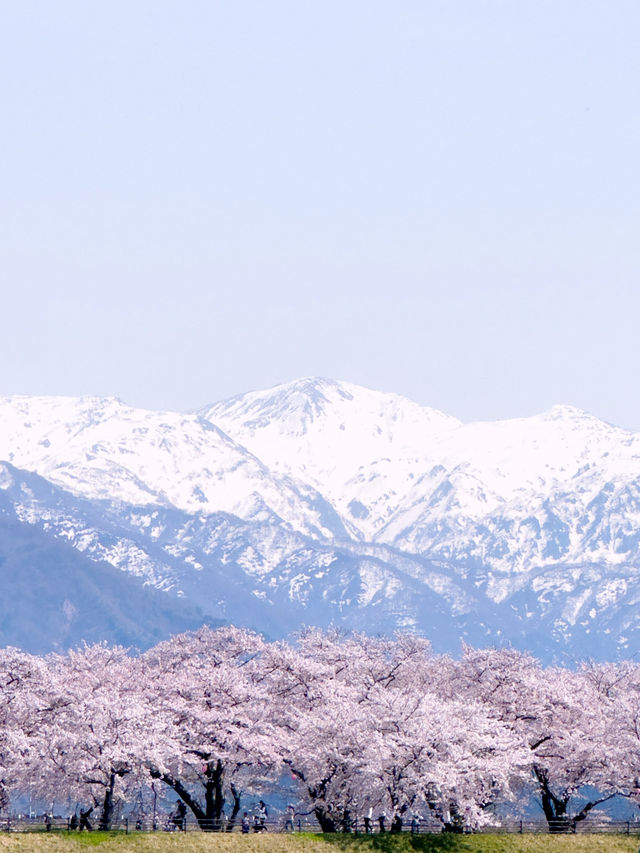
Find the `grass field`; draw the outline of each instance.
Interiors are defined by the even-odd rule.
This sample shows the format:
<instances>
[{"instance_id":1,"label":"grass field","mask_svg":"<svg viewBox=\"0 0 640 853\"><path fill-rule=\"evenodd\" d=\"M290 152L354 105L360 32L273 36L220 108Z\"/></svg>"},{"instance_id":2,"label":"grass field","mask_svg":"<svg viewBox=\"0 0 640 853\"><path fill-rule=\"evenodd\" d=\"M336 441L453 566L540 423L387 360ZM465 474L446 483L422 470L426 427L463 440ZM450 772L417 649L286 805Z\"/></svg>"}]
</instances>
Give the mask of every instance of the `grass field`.
<instances>
[{"instance_id":1,"label":"grass field","mask_svg":"<svg viewBox=\"0 0 640 853\"><path fill-rule=\"evenodd\" d=\"M413 853L534 853L639 853L640 838L632 836L604 835L553 837L539 835L479 836L375 836L368 838L351 838L343 836L285 835L204 835L190 832L185 835L141 834L119 835L95 832L81 835L51 834L26 834L0 835L0 851L10 853L87 853L94 849L99 853Z\"/></svg>"}]
</instances>

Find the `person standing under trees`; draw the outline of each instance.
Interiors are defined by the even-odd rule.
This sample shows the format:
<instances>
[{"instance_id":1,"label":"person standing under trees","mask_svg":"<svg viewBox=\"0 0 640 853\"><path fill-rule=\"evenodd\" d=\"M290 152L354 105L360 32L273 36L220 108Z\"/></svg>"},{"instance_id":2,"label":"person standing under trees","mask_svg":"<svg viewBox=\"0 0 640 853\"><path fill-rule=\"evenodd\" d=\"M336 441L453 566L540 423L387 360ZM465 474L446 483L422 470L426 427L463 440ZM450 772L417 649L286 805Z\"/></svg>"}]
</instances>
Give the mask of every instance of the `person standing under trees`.
<instances>
[{"instance_id":1,"label":"person standing under trees","mask_svg":"<svg viewBox=\"0 0 640 853\"><path fill-rule=\"evenodd\" d=\"M368 814L364 818L365 834L370 834L372 830L372 825L371 827L373 810L370 806Z\"/></svg>"},{"instance_id":2,"label":"person standing under trees","mask_svg":"<svg viewBox=\"0 0 640 853\"><path fill-rule=\"evenodd\" d=\"M89 817L93 811L95 807L90 807L89 809L80 811L79 828L80 832L85 829L88 831L92 831L92 826L89 820Z\"/></svg>"},{"instance_id":3,"label":"person standing under trees","mask_svg":"<svg viewBox=\"0 0 640 853\"><path fill-rule=\"evenodd\" d=\"M172 821L179 831L186 831L186 804L181 800L177 800L173 816L172 817Z\"/></svg>"},{"instance_id":4,"label":"person standing under trees","mask_svg":"<svg viewBox=\"0 0 640 853\"><path fill-rule=\"evenodd\" d=\"M258 806L258 815L260 827L260 831L267 831L266 823L268 816L268 811L266 805L264 801L260 800Z\"/></svg>"},{"instance_id":5,"label":"person standing under trees","mask_svg":"<svg viewBox=\"0 0 640 853\"><path fill-rule=\"evenodd\" d=\"M295 813L295 809L293 805L289 804L286 811L285 825L284 826L285 832L293 832L295 828L294 823Z\"/></svg>"}]
</instances>

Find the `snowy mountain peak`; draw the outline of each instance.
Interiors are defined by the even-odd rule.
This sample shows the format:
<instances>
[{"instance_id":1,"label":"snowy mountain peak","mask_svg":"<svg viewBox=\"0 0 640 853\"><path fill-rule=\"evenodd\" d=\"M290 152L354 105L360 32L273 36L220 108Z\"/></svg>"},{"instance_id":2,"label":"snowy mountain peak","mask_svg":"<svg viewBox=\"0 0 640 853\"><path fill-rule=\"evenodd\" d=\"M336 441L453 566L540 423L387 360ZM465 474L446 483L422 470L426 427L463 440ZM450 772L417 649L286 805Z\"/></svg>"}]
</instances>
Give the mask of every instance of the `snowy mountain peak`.
<instances>
[{"instance_id":1,"label":"snowy mountain peak","mask_svg":"<svg viewBox=\"0 0 640 853\"><path fill-rule=\"evenodd\" d=\"M539 419L551 422L561 422L566 424L588 429L590 425L596 428L603 428L620 431L621 428L608 423L587 411L575 406L566 404L556 404L541 414L537 416Z\"/></svg>"},{"instance_id":2,"label":"snowy mountain peak","mask_svg":"<svg viewBox=\"0 0 640 853\"><path fill-rule=\"evenodd\" d=\"M281 398L290 398L297 395L302 395L309 400L317 402L326 401L336 394L349 398L349 393L344 390L344 383L334 379L323 377L302 377L302 378L275 386L271 390L277 393Z\"/></svg>"},{"instance_id":3,"label":"snowy mountain peak","mask_svg":"<svg viewBox=\"0 0 640 853\"><path fill-rule=\"evenodd\" d=\"M377 392L350 383L321 379L305 379L265 391L254 392L215 404L200 413L266 463L270 469L305 482L320 492L363 537L370 539L394 511L396 496L406 493L416 475L416 461L430 455L430 447L462 425L458 420L437 410L421 406L396 394Z\"/></svg>"},{"instance_id":4,"label":"snowy mountain peak","mask_svg":"<svg viewBox=\"0 0 640 853\"><path fill-rule=\"evenodd\" d=\"M561 419L570 420L581 420L594 417L584 410L569 404L555 404L549 408L546 412L542 413L542 417L557 420Z\"/></svg>"},{"instance_id":5,"label":"snowy mountain peak","mask_svg":"<svg viewBox=\"0 0 640 853\"><path fill-rule=\"evenodd\" d=\"M266 391L251 392L231 398L224 403L226 408L256 426L263 426L275 421L285 422L289 430L302 434L306 431L307 425L323 415L327 409L338 400L349 401L353 399L351 393L338 381L309 377L275 387ZM213 407L209 406L200 413L211 421L210 412Z\"/></svg>"},{"instance_id":6,"label":"snowy mountain peak","mask_svg":"<svg viewBox=\"0 0 640 853\"><path fill-rule=\"evenodd\" d=\"M536 631L561 643L605 625L620 648L640 633L640 532L640 435L611 426L572 406L557 406L535 417L464 424L448 415L393 394L372 391L350 383L312 377L222 401L194 415L133 409L115 398L0 398L0 461L0 510L0 522L38 525L43 536L63 539L88 556L139 576L160 589L177 590L207 606L210 615L245 622L248 608L254 625L268 626L339 622L368 630L392 630L399 626L430 628L436 613L442 627L465 624L465 635L492 638Z\"/></svg>"},{"instance_id":7,"label":"snowy mountain peak","mask_svg":"<svg viewBox=\"0 0 640 853\"><path fill-rule=\"evenodd\" d=\"M234 424L242 423L245 429L253 433L266 429L283 434L305 435L309 431L325 430L332 422L339 422L342 430L358 428L366 433L389 436L391 430L401 432L408 426L429 432L445 430L460 425L458 420L435 409L424 407L396 394L373 391L351 383L323 378L305 378L263 391L249 392L204 408L199 414L222 427L228 421Z\"/></svg>"}]
</instances>

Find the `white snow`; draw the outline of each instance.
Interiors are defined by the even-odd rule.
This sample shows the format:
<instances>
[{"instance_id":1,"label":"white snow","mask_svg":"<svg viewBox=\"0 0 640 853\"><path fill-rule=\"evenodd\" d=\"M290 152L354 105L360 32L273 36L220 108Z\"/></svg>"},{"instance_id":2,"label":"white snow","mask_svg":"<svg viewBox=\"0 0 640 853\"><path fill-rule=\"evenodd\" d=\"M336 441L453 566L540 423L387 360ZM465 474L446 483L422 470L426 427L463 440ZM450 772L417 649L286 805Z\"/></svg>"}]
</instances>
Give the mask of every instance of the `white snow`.
<instances>
[{"instance_id":1,"label":"white snow","mask_svg":"<svg viewBox=\"0 0 640 853\"><path fill-rule=\"evenodd\" d=\"M338 547L360 561L360 607L388 607L405 590L402 574L446 602L453 614L470 613L480 600L503 606L520 595L522 618L534 624L537 614L553 614L562 633L587 610L594 623L600 610L616 606L630 589L623 575L640 567L640 436L605 423L571 406L557 406L535 417L469 424L397 396L331 380L306 379L214 404L196 415L131 408L115 398L0 397L0 458L88 502L97 512L106 508L129 526L116 542L93 526L78 508L67 518L54 488L43 497L41 484L0 462L0 489L13 497L17 518L47 530L95 559L103 559L162 588L177 587L176 564L202 574L212 553L218 565L232 563L249 577L254 594L268 598L284 585L293 601L319 601L330 583L337 608L352 605L350 587L330 570ZM228 513L197 544L193 530L218 513ZM189 514L189 519L172 531L173 511Z\"/></svg>"}]
</instances>

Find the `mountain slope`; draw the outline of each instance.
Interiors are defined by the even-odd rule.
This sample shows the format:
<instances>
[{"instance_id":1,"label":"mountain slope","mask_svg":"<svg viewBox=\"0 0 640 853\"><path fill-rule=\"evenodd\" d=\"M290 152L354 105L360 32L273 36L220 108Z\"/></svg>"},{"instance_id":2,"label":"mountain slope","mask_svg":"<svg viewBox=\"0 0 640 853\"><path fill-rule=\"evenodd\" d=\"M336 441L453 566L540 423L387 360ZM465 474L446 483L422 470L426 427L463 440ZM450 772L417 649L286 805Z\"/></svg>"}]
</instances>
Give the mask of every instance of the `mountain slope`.
<instances>
[{"instance_id":1,"label":"mountain slope","mask_svg":"<svg viewBox=\"0 0 640 853\"><path fill-rule=\"evenodd\" d=\"M5 594L0 598L0 645L13 645L38 654L79 646L83 642L105 642L145 649L173 633L198 628L204 621L217 624L195 607L168 597L107 564L92 561L64 542L54 541L37 529L0 517L0 573Z\"/></svg>"},{"instance_id":2,"label":"mountain slope","mask_svg":"<svg viewBox=\"0 0 640 853\"><path fill-rule=\"evenodd\" d=\"M622 564L640 558L636 533L639 528L640 436L608 425L572 407L556 407L541 416L494 423L463 424L432 410L418 406L393 395L378 395L350 385L324 380L306 380L268 392L250 394L209 407L201 412L277 471L310 482L359 529L361 537L436 558L481 561L511 574L533 564L550 565L558 559ZM604 532L603 519L612 529Z\"/></svg>"},{"instance_id":3,"label":"mountain slope","mask_svg":"<svg viewBox=\"0 0 640 853\"><path fill-rule=\"evenodd\" d=\"M563 656L609 657L636 651L640 628L640 437L602 422L572 407L558 407L533 418L470 425L400 397L332 380L306 379L210 405L197 414L157 413L131 408L112 398L0 398L0 491L0 512L16 538L38 534L40 543L64 544L68 554L81 555L83 570L107 564L166 594L171 607L194 603L208 617L249 625L276 637L306 624L337 624L369 631L418 630L432 637L437 648L454 651L461 637L474 644L512 642L548 658Z\"/></svg>"},{"instance_id":4,"label":"mountain slope","mask_svg":"<svg viewBox=\"0 0 640 853\"><path fill-rule=\"evenodd\" d=\"M431 444L460 426L460 422L436 410L419 406L397 395L370 391L351 384L322 379L306 379L263 392L254 392L207 407L200 412L202 417L219 426L274 470L311 484L353 525L361 538L371 540L397 507L397 499L409 489L414 481L416 467L429 467Z\"/></svg>"},{"instance_id":5,"label":"mountain slope","mask_svg":"<svg viewBox=\"0 0 640 853\"><path fill-rule=\"evenodd\" d=\"M196 416L167 412L152 412L128 407L115 398L63 398L14 397L0 399L0 457L18 467L35 472L74 494L94 500L116 500L134 505L170 506L192 513L229 512L247 519L257 519L270 513L282 522L311 535L332 536L343 532L338 518L314 491L303 484L293 484L285 477L273 474L256 458L211 423Z\"/></svg>"},{"instance_id":6,"label":"mountain slope","mask_svg":"<svg viewBox=\"0 0 640 853\"><path fill-rule=\"evenodd\" d=\"M540 620L550 638L570 644L580 634L582 644L594 648L589 637L608 632L596 641L612 649L609 621L622 601L635 601L640 551L640 436L606 424L574 407L558 406L537 417L492 423L465 424L392 395L381 395L344 383L326 380L304 380L264 392L252 393L207 407L201 412L272 467L295 478L307 478L358 530L360 539L391 545L401 553L419 555L470 580L491 601L512 609L523 623ZM623 649L628 649L638 625L631 605L625 605L622 629L614 631Z\"/></svg>"}]
</instances>

